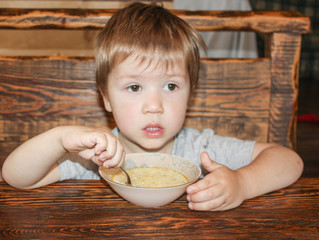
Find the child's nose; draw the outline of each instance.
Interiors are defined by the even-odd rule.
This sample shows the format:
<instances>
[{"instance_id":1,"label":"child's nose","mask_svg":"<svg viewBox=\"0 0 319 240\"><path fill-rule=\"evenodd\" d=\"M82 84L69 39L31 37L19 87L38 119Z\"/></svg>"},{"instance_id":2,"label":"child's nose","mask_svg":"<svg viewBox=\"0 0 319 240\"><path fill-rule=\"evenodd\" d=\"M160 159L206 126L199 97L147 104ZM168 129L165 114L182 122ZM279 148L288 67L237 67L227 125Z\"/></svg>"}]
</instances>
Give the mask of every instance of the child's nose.
<instances>
[{"instance_id":1,"label":"child's nose","mask_svg":"<svg viewBox=\"0 0 319 240\"><path fill-rule=\"evenodd\" d=\"M153 92L152 94L151 92L145 100L143 107L143 113L163 113L164 111L162 101L162 99L159 93L155 93Z\"/></svg>"}]
</instances>

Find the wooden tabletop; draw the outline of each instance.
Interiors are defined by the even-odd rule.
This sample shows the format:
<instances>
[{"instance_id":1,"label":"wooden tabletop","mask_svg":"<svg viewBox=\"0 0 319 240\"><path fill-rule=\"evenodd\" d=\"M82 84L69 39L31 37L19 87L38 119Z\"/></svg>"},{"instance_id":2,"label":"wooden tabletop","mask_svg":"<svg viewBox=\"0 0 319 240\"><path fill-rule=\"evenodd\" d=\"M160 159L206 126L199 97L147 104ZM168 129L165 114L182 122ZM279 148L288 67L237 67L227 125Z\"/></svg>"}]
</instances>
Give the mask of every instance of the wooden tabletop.
<instances>
[{"instance_id":1,"label":"wooden tabletop","mask_svg":"<svg viewBox=\"0 0 319 240\"><path fill-rule=\"evenodd\" d=\"M2 182L0 184L0 239L135 239L254 239L258 238L277 239L319 239L319 178L302 178L292 186L245 202L239 207L233 210L218 212L200 212L188 210L185 195L172 203L163 207L151 208L139 207L127 202L114 193L104 181L81 180L67 181L33 190L17 190Z\"/></svg>"}]
</instances>

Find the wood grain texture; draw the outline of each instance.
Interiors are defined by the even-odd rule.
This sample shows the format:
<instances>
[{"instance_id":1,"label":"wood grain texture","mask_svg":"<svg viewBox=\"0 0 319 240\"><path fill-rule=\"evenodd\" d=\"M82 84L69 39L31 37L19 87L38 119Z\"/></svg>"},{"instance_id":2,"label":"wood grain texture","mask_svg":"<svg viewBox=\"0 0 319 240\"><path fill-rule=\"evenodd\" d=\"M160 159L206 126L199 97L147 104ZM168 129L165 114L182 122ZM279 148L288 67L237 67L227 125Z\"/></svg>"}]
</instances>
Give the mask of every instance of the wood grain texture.
<instances>
[{"instance_id":1,"label":"wood grain texture","mask_svg":"<svg viewBox=\"0 0 319 240\"><path fill-rule=\"evenodd\" d=\"M208 31L231 30L246 30L267 33L266 58L250 59L201 59L200 83L191 98L185 125L201 129L206 127L213 128L218 134L266 142L274 142L289 147L295 148L297 99L298 91L298 75L301 34L309 31L310 25L309 19L296 12L245 12L173 11L178 15L200 30ZM0 164L13 149L31 137L58 125L76 124L90 126L115 126L112 116L104 111L102 100L97 91L95 84L94 62L93 58L77 57L8 57L2 56L0 62ZM47 10L17 9L0 9L0 29L95 29L100 29L116 10L63 9Z\"/></svg>"},{"instance_id":2,"label":"wood grain texture","mask_svg":"<svg viewBox=\"0 0 319 240\"><path fill-rule=\"evenodd\" d=\"M251 59L239 60L234 59L222 60L202 59L201 64L199 83L191 98L187 116L186 125L196 128L213 128L219 135L231 136L246 139L251 139L264 142L268 142L268 129L271 79L270 78L270 64L269 59Z\"/></svg>"},{"instance_id":3,"label":"wood grain texture","mask_svg":"<svg viewBox=\"0 0 319 240\"><path fill-rule=\"evenodd\" d=\"M289 33L274 33L272 37L271 54L271 84L271 92L270 119L269 139L273 139L277 142L280 142L291 147L296 148L296 130L297 102L299 79L299 66L301 43L301 37L299 34Z\"/></svg>"},{"instance_id":4,"label":"wood grain texture","mask_svg":"<svg viewBox=\"0 0 319 240\"><path fill-rule=\"evenodd\" d=\"M310 22L308 18L294 11L193 11L173 10L172 12L179 16L188 22L198 30L203 31L237 30L254 31L263 33L280 32L286 32L305 33L309 31L310 27ZM106 23L116 10L80 9L6 9L0 9L0 28L7 29L50 29L54 28L63 29L96 29L103 28Z\"/></svg>"},{"instance_id":5,"label":"wood grain texture","mask_svg":"<svg viewBox=\"0 0 319 240\"><path fill-rule=\"evenodd\" d=\"M216 212L204 212L190 211L187 206L185 195L169 205L153 208L147 208L139 207L127 202L114 193L105 182L97 181L68 181L54 184L39 189L23 191L12 188L4 183L0 183L0 239L141 239L290 239L319 239L319 224L318 220L319 208L319 178L303 178L290 187L246 201L240 207L228 211Z\"/></svg>"},{"instance_id":6,"label":"wood grain texture","mask_svg":"<svg viewBox=\"0 0 319 240\"><path fill-rule=\"evenodd\" d=\"M55 126L66 125L106 126L107 121L107 115L110 120L112 118L104 112L102 100L97 91L94 80L95 76L94 63L92 58L49 58L1 58L0 63L0 91L1 95L0 110L0 130L1 134L0 141L0 162L4 160L11 151L23 142L32 137Z\"/></svg>"}]
</instances>

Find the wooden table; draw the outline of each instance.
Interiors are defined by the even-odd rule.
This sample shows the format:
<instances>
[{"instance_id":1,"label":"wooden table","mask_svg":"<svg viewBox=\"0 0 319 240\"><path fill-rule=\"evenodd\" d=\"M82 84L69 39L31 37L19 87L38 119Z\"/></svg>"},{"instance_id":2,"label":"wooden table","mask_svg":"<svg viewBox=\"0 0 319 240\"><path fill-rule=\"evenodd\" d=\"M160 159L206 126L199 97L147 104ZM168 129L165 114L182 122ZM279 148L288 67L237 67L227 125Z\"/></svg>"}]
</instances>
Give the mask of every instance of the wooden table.
<instances>
[{"instance_id":1,"label":"wooden table","mask_svg":"<svg viewBox=\"0 0 319 240\"><path fill-rule=\"evenodd\" d=\"M277 239L319 239L319 178L303 178L290 187L244 202L241 206L233 210L218 212L200 212L188 210L185 196L166 206L154 208L142 208L127 202L116 195L104 181L68 181L33 190L17 190L4 183L0 183L0 239L129 239L254 239L258 238Z\"/></svg>"}]
</instances>

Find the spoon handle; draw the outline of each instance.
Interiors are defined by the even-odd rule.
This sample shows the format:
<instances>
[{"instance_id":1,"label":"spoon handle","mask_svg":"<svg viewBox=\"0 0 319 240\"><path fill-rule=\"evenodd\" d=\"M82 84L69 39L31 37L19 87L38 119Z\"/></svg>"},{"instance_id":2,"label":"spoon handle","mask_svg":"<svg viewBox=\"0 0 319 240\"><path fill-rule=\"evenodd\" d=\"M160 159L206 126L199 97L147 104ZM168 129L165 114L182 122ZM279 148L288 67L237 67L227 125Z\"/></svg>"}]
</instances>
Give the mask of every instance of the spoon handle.
<instances>
[{"instance_id":1,"label":"spoon handle","mask_svg":"<svg viewBox=\"0 0 319 240\"><path fill-rule=\"evenodd\" d=\"M129 174L125 171L127 170L123 170L125 169L121 167L120 168L124 173L126 175L127 179L126 185L132 185L131 180Z\"/></svg>"}]
</instances>

